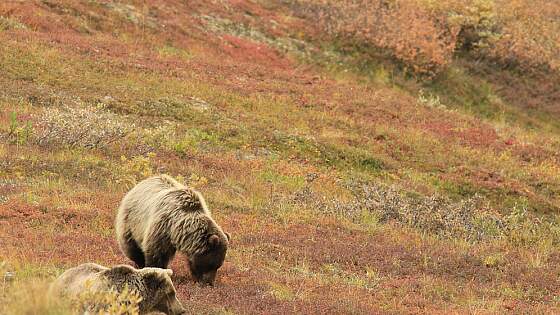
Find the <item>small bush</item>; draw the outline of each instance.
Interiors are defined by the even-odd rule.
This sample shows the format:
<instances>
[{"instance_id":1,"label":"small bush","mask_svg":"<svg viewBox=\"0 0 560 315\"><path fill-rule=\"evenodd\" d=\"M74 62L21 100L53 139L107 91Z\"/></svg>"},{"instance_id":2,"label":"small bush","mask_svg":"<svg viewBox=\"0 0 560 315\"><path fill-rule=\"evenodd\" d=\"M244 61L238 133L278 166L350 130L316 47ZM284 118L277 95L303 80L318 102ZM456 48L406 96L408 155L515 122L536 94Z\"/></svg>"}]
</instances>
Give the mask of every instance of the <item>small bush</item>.
<instances>
[{"instance_id":1,"label":"small bush","mask_svg":"<svg viewBox=\"0 0 560 315\"><path fill-rule=\"evenodd\" d=\"M207 15L201 15L200 18L205 24L205 29L218 34L226 34L250 40L255 42L262 43L275 48L280 51L294 54L300 57L307 57L314 48L304 41L288 37L273 37L254 28L246 25L234 22L228 19Z\"/></svg>"},{"instance_id":2,"label":"small bush","mask_svg":"<svg viewBox=\"0 0 560 315\"><path fill-rule=\"evenodd\" d=\"M41 116L37 116L37 131L35 136L38 144L43 145L54 143L73 147L96 148L102 148L123 138L133 130L134 124L129 123L117 115L107 111L105 111L102 107L90 108L68 107L60 108L52 107L44 110Z\"/></svg>"},{"instance_id":3,"label":"small bush","mask_svg":"<svg viewBox=\"0 0 560 315\"><path fill-rule=\"evenodd\" d=\"M500 16L503 26L501 37L490 50L488 55L505 65L518 67L524 70L530 70L544 68L556 71L560 70L560 18L560 2L542 0L532 1L510 1L496 0L500 5Z\"/></svg>"},{"instance_id":4,"label":"small bush","mask_svg":"<svg viewBox=\"0 0 560 315\"><path fill-rule=\"evenodd\" d=\"M473 241L477 241L500 236L505 225L504 221L499 215L492 212L490 208L484 205L482 199L477 196L465 199L458 202L453 202L447 198L437 195L413 198L404 196L392 187L386 188L381 186L369 185L364 187L359 197L363 202L363 206L370 211L378 213L381 222L394 220L430 233L446 237L458 237Z\"/></svg>"},{"instance_id":5,"label":"small bush","mask_svg":"<svg viewBox=\"0 0 560 315\"><path fill-rule=\"evenodd\" d=\"M76 300L74 306L76 310L82 311L93 312L93 314L116 315L132 315L139 314L139 304L142 299L139 293L133 290L129 290L127 286L120 293L113 289L106 291L96 291L89 289L86 285L86 289L81 293Z\"/></svg>"},{"instance_id":6,"label":"small bush","mask_svg":"<svg viewBox=\"0 0 560 315\"><path fill-rule=\"evenodd\" d=\"M327 264L322 266L322 273L327 277L338 282L342 282L347 284L365 289L371 291L378 289L380 283L382 279L378 272L370 268L366 268L363 273L357 274L347 272L342 269L336 264Z\"/></svg>"},{"instance_id":7,"label":"small bush","mask_svg":"<svg viewBox=\"0 0 560 315\"><path fill-rule=\"evenodd\" d=\"M53 315L76 314L123 315L130 315L139 314L139 303L141 299L138 293L126 289L120 293L113 290L101 292L86 291L82 294L74 301L67 301L63 299L53 299L48 296L48 290L49 286L48 282L42 281L35 281L31 282L21 282L9 286L9 295L5 297L6 301L3 307L0 307L0 311L6 312L4 314L20 315L35 314Z\"/></svg>"},{"instance_id":8,"label":"small bush","mask_svg":"<svg viewBox=\"0 0 560 315\"><path fill-rule=\"evenodd\" d=\"M10 30L25 29L26 29L26 26L13 18L9 17L0 16L0 31Z\"/></svg>"},{"instance_id":9,"label":"small bush","mask_svg":"<svg viewBox=\"0 0 560 315\"><path fill-rule=\"evenodd\" d=\"M417 100L417 104L422 105L424 105L432 108L436 108L445 109L445 105L442 104L438 95L427 94L424 90L420 90L418 96Z\"/></svg>"},{"instance_id":10,"label":"small bush","mask_svg":"<svg viewBox=\"0 0 560 315\"><path fill-rule=\"evenodd\" d=\"M457 39L457 48L466 51L475 51L483 48L487 48L494 44L500 37L500 24L498 16L498 9L494 0L470 0L468 1L458 0L436 1L430 0L416 0L417 3L437 16L441 17L446 24L458 30Z\"/></svg>"},{"instance_id":11,"label":"small bush","mask_svg":"<svg viewBox=\"0 0 560 315\"><path fill-rule=\"evenodd\" d=\"M154 172L151 159L156 155L153 153L149 153L145 156L135 156L131 158L128 158L124 156L121 156L121 160L120 173L116 179L117 184L124 184L125 187L130 188L136 184L140 180L151 176Z\"/></svg>"},{"instance_id":12,"label":"small bush","mask_svg":"<svg viewBox=\"0 0 560 315\"><path fill-rule=\"evenodd\" d=\"M434 1L429 0L417 0L437 15L445 17L447 23L460 29L458 36L458 47L466 51L475 53L477 57L492 59L504 66L513 66L526 70L532 70L544 68L555 70L560 70L560 21L557 17L560 13L560 5L555 1L538 0L534 1L521 0L517 1L495 0L471 0L467 1L459 0Z\"/></svg>"}]
</instances>

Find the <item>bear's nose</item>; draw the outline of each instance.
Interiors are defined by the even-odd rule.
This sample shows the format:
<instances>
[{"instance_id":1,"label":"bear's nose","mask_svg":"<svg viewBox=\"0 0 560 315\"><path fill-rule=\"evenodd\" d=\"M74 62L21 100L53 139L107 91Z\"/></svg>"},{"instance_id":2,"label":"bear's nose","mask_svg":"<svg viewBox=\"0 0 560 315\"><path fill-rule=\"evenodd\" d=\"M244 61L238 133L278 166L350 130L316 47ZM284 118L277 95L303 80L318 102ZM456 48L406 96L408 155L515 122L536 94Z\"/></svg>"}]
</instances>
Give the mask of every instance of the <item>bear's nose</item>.
<instances>
[{"instance_id":1,"label":"bear's nose","mask_svg":"<svg viewBox=\"0 0 560 315\"><path fill-rule=\"evenodd\" d=\"M204 273L200 280L201 283L212 286L215 280L216 275L216 271L212 271L210 272Z\"/></svg>"},{"instance_id":2,"label":"bear's nose","mask_svg":"<svg viewBox=\"0 0 560 315\"><path fill-rule=\"evenodd\" d=\"M213 282L203 281L205 280L201 280L197 282L200 286L204 287L208 286L212 286L210 287L214 286L214 283Z\"/></svg>"}]
</instances>

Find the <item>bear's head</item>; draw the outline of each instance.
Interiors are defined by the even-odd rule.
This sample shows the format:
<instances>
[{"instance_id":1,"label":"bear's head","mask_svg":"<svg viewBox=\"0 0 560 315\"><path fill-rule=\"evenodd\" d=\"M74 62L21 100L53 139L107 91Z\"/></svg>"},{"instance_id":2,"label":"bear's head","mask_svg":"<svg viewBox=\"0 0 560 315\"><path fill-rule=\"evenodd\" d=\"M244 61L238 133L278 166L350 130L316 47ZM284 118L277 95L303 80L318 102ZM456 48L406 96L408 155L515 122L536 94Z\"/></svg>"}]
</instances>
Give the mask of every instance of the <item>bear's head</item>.
<instances>
[{"instance_id":1,"label":"bear's head","mask_svg":"<svg viewBox=\"0 0 560 315\"><path fill-rule=\"evenodd\" d=\"M146 313L156 311L174 315L181 315L186 313L186 311L176 297L176 292L170 276L172 275L172 269L150 268L136 269L127 265L119 265L102 272L102 275L108 280L110 285L121 291L126 285L131 289L138 291L142 299L139 304L140 313Z\"/></svg>"},{"instance_id":2,"label":"bear's head","mask_svg":"<svg viewBox=\"0 0 560 315\"><path fill-rule=\"evenodd\" d=\"M189 257L189 267L194 280L203 284L213 285L217 271L222 265L224 261L230 237L228 233L220 232L216 231L215 233L209 235L207 239L207 245L204 250Z\"/></svg>"},{"instance_id":3,"label":"bear's head","mask_svg":"<svg viewBox=\"0 0 560 315\"><path fill-rule=\"evenodd\" d=\"M176 297L176 291L170 277L173 273L171 269L150 268L139 269L144 286L147 290L145 300L140 302L141 306L140 308L150 312L157 311L165 313L165 314L178 315L186 314L186 311Z\"/></svg>"}]
</instances>

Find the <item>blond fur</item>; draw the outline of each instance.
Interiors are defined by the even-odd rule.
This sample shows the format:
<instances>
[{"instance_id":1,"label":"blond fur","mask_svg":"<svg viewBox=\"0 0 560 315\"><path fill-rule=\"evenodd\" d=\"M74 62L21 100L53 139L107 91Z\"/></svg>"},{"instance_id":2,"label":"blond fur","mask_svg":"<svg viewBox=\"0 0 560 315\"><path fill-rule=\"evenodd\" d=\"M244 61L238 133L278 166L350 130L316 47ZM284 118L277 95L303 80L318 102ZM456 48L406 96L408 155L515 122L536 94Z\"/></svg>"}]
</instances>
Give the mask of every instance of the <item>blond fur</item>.
<instances>
[{"instance_id":1,"label":"blond fur","mask_svg":"<svg viewBox=\"0 0 560 315\"><path fill-rule=\"evenodd\" d=\"M205 200L199 192L183 185L167 175L160 175L143 180L129 191L124 197L118 210L116 221L116 232L121 249L125 251L127 244L131 239L135 241L146 256L150 257L160 252L173 252L177 250L189 256L201 253L208 249L208 235L217 234L227 245L227 238L221 228L212 218ZM149 261L145 261L147 265L152 265Z\"/></svg>"}]
</instances>

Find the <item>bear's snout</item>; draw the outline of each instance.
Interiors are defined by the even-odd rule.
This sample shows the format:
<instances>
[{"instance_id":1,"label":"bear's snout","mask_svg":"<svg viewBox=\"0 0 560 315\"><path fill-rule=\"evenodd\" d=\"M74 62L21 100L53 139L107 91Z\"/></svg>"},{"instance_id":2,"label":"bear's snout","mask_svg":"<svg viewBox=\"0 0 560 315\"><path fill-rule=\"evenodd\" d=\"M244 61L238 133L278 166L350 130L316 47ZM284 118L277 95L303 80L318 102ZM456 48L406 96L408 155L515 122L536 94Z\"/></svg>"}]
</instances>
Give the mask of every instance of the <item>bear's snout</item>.
<instances>
[{"instance_id":1,"label":"bear's snout","mask_svg":"<svg viewBox=\"0 0 560 315\"><path fill-rule=\"evenodd\" d=\"M171 310L170 314L183 315L187 314L187 312L185 308L178 302L176 304L175 302L175 307Z\"/></svg>"},{"instance_id":2,"label":"bear's snout","mask_svg":"<svg viewBox=\"0 0 560 315\"><path fill-rule=\"evenodd\" d=\"M211 271L198 275L193 274L195 281L201 285L206 286L213 286L214 284L217 272L216 270L212 271Z\"/></svg>"}]
</instances>

